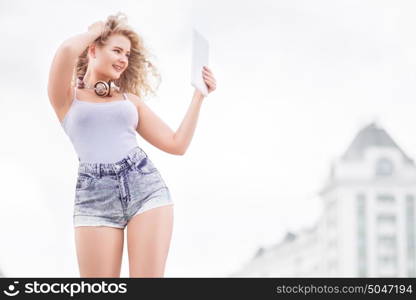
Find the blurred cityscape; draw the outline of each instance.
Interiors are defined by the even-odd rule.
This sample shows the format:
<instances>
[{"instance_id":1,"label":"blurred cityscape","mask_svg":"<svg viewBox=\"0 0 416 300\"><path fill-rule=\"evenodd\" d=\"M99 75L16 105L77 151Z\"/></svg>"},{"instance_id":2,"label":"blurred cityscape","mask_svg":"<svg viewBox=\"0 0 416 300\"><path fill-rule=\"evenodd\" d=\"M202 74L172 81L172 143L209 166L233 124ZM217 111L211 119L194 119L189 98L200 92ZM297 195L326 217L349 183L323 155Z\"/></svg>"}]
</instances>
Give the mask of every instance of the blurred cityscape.
<instances>
[{"instance_id":1,"label":"blurred cityscape","mask_svg":"<svg viewBox=\"0 0 416 300\"><path fill-rule=\"evenodd\" d=\"M330 166L329 176L319 195L324 208L315 225L297 232L287 232L285 238L277 244L267 248L260 247L252 259L236 272L229 276L234 277L416 277L416 226L415 221L416 169L413 160L407 156L386 131L377 124L373 123L360 130L344 154Z\"/></svg>"},{"instance_id":2,"label":"blurred cityscape","mask_svg":"<svg viewBox=\"0 0 416 300\"><path fill-rule=\"evenodd\" d=\"M377 124L371 123L359 131L346 151L330 166L329 175L318 196L323 203L323 210L313 226L297 232L287 232L285 237L276 244L266 248L261 246L252 258L239 269L228 277L416 277L416 225L415 220L416 210L415 206L416 188L416 168L413 160L398 146L387 132ZM0 268L0 277L8 276Z\"/></svg>"}]
</instances>

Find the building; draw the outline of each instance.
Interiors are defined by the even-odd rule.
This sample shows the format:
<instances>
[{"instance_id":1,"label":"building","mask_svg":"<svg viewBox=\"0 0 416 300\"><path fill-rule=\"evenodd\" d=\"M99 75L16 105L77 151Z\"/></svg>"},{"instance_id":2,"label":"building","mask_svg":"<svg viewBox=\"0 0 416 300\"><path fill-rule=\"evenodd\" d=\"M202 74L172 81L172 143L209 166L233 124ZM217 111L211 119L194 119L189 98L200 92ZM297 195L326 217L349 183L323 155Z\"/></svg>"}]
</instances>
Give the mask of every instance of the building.
<instances>
[{"instance_id":1,"label":"building","mask_svg":"<svg viewBox=\"0 0 416 300\"><path fill-rule=\"evenodd\" d=\"M295 233L287 233L286 237L279 243L266 249L260 248L252 259L239 271L230 276L237 277L416 277L416 225L415 220L416 210L415 206L416 190L416 168L414 163L393 140L386 131L375 124L370 124L359 132L343 155L332 164L329 177L320 193L324 208L314 227Z\"/></svg>"}]
</instances>

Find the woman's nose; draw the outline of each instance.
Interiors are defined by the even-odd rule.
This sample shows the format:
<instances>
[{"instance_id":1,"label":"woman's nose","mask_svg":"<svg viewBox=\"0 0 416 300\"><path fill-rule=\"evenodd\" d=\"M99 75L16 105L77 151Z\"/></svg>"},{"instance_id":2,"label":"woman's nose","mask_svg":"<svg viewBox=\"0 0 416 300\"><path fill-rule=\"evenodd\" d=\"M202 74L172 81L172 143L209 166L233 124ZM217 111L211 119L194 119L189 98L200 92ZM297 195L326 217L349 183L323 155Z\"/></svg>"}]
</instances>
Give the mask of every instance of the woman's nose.
<instances>
[{"instance_id":1,"label":"woman's nose","mask_svg":"<svg viewBox=\"0 0 416 300\"><path fill-rule=\"evenodd\" d=\"M120 63L121 62L125 65L126 65L128 61L127 57L124 57L120 59Z\"/></svg>"}]
</instances>

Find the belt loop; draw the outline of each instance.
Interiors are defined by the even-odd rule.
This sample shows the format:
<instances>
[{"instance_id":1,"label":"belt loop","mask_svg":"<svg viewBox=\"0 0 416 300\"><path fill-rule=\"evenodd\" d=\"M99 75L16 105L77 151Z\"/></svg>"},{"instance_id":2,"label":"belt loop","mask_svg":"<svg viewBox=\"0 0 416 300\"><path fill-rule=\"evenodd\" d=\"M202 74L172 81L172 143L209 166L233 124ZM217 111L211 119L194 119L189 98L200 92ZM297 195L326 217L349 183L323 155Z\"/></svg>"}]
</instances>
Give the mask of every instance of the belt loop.
<instances>
[{"instance_id":1,"label":"belt loop","mask_svg":"<svg viewBox=\"0 0 416 300\"><path fill-rule=\"evenodd\" d=\"M98 177L100 180L101 176L101 169L100 165L102 164L98 163L97 163L96 167L97 165L97 171Z\"/></svg>"},{"instance_id":2,"label":"belt loop","mask_svg":"<svg viewBox=\"0 0 416 300\"><path fill-rule=\"evenodd\" d=\"M131 159L129 158L131 157L127 157L126 159L129 166L130 167L131 167L133 163Z\"/></svg>"}]
</instances>

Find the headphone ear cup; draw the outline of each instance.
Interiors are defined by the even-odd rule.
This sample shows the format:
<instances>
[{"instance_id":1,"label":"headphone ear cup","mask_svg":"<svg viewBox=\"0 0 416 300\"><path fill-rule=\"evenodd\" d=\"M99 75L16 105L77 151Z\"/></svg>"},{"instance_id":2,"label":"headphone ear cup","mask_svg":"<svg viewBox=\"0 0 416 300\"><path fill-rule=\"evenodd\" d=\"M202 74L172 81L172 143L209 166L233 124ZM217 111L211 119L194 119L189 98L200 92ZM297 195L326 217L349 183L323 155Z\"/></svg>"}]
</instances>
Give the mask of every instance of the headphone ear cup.
<instances>
[{"instance_id":1,"label":"headphone ear cup","mask_svg":"<svg viewBox=\"0 0 416 300\"><path fill-rule=\"evenodd\" d=\"M109 93L109 86L107 82L103 81L98 81L95 85L94 87L95 93L99 96L103 97L108 95Z\"/></svg>"}]
</instances>

